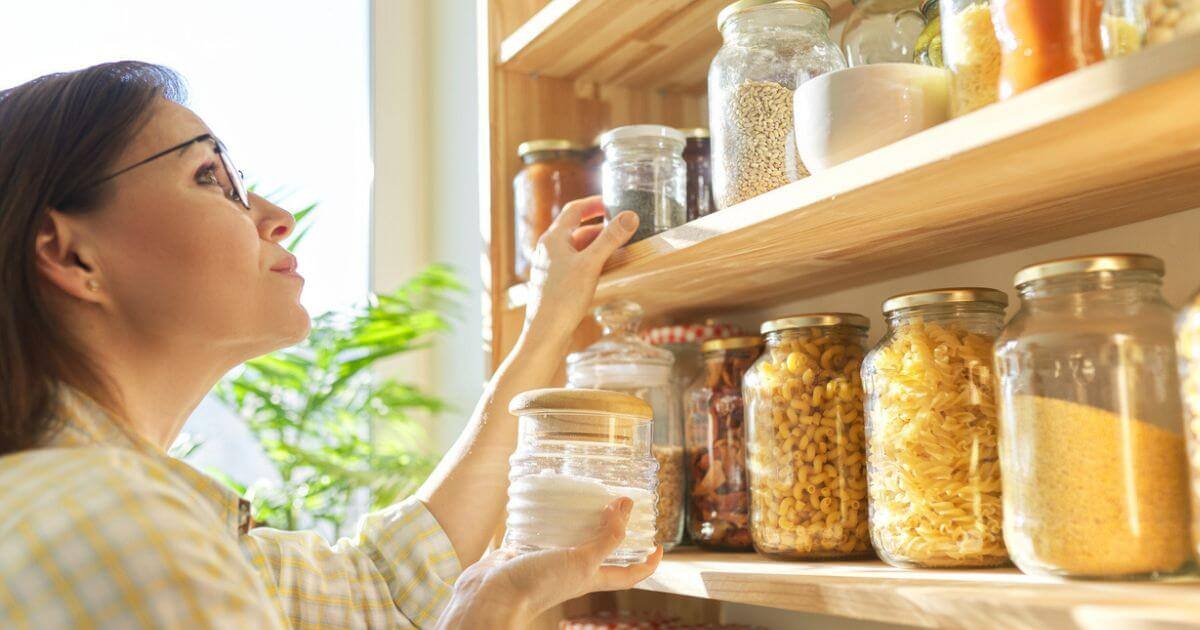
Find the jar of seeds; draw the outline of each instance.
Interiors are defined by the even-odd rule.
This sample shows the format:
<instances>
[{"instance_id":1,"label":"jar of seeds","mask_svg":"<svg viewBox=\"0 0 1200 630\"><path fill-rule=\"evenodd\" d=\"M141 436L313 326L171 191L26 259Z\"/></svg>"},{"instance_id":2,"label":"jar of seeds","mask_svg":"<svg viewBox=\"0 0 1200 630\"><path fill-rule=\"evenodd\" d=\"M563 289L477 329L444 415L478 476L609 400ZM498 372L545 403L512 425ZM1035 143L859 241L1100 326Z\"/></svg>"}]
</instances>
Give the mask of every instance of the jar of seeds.
<instances>
[{"instance_id":1,"label":"jar of seeds","mask_svg":"<svg viewBox=\"0 0 1200 630\"><path fill-rule=\"evenodd\" d=\"M809 175L797 153L793 125L793 93L798 85L816 76L847 67L840 47L829 38L829 6L821 0L741 0L726 7L717 18L724 42L709 68L708 89L712 151L713 191L717 208L723 209Z\"/></svg>"},{"instance_id":2,"label":"jar of seeds","mask_svg":"<svg viewBox=\"0 0 1200 630\"><path fill-rule=\"evenodd\" d=\"M686 203L687 169L683 156L685 137L683 133L673 128L659 125L631 125L614 129L602 135L600 143L605 155L602 171L602 195L609 217L615 217L620 211L629 210L638 214L640 222L636 232L629 242L636 242L686 223Z\"/></svg>"}]
</instances>

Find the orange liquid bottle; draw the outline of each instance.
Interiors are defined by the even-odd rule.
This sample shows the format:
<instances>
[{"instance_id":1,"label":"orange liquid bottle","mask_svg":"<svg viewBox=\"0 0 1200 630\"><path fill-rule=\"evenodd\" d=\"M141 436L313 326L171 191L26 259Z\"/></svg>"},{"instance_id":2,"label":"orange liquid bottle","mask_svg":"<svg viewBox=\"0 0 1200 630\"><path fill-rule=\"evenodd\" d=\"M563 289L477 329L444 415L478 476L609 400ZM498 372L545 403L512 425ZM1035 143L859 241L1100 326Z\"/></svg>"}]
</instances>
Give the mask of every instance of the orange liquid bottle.
<instances>
[{"instance_id":1,"label":"orange liquid bottle","mask_svg":"<svg viewBox=\"0 0 1200 630\"><path fill-rule=\"evenodd\" d=\"M1103 60L1104 56L1101 38L1101 22L1104 0L994 0L992 5L993 21L1001 49L1001 66L999 96L1002 100L1087 65Z\"/></svg>"}]
</instances>

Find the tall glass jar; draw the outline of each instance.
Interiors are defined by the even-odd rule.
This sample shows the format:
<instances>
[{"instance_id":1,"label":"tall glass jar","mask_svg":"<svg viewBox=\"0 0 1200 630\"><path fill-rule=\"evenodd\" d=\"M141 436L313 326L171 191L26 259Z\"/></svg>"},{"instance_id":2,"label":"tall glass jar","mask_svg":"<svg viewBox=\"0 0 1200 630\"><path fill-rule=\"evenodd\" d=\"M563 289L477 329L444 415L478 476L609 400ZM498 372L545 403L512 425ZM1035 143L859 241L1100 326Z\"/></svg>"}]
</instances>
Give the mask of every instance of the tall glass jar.
<instances>
[{"instance_id":1,"label":"tall glass jar","mask_svg":"<svg viewBox=\"0 0 1200 630\"><path fill-rule=\"evenodd\" d=\"M1177 328L1177 346L1185 419L1185 431L1187 438L1190 469L1192 508L1192 539L1196 555L1200 558L1200 292L1197 292L1183 309L1178 319Z\"/></svg>"},{"instance_id":2,"label":"tall glass jar","mask_svg":"<svg viewBox=\"0 0 1200 630\"><path fill-rule=\"evenodd\" d=\"M713 339L721 339L741 335L741 329L733 325L714 322L710 320L702 324L678 324L654 327L644 330L639 337L650 345L670 352L674 358L671 376L671 383L675 390L678 404L678 416L682 421L686 421L684 397L685 392L693 383L704 367L701 349L702 344Z\"/></svg>"},{"instance_id":3,"label":"tall glass jar","mask_svg":"<svg viewBox=\"0 0 1200 630\"><path fill-rule=\"evenodd\" d=\"M511 400L510 412L519 417L517 447L510 459L509 494L504 547L521 553L576 546L592 537L601 522L603 509L615 499L628 496L634 503L622 544L604 561L609 565L628 565L644 561L654 549L656 464L651 452L651 407L632 395L598 390L544 389L524 393Z\"/></svg>"},{"instance_id":4,"label":"tall glass jar","mask_svg":"<svg viewBox=\"0 0 1200 630\"><path fill-rule=\"evenodd\" d=\"M769 557L786 559L870 556L862 382L859 373L869 321L859 314L825 313L790 317L764 323L765 351L744 377L743 391L748 425L747 461L751 491L751 534L756 550Z\"/></svg>"},{"instance_id":5,"label":"tall glass jar","mask_svg":"<svg viewBox=\"0 0 1200 630\"><path fill-rule=\"evenodd\" d=\"M1055 78L1104 59L1104 50L1102 42L1102 18L1105 0L995 0L992 20L1001 48L1001 67L998 97L1004 100Z\"/></svg>"},{"instance_id":6,"label":"tall glass jar","mask_svg":"<svg viewBox=\"0 0 1200 630\"><path fill-rule=\"evenodd\" d=\"M1070 258L1033 265L1020 271L1014 281L1023 303L996 343L996 367L999 378L1005 541L1013 561L1026 573L1085 577L1138 578L1178 573L1190 560L1188 479L1173 330L1173 313L1161 294L1162 260L1146 255L1118 254Z\"/></svg>"},{"instance_id":7,"label":"tall glass jar","mask_svg":"<svg viewBox=\"0 0 1200 630\"><path fill-rule=\"evenodd\" d=\"M850 67L878 63L910 63L914 60L917 41L925 26L925 20L920 11L920 0L853 0L854 9L846 22L842 32L841 45Z\"/></svg>"},{"instance_id":8,"label":"tall glass jar","mask_svg":"<svg viewBox=\"0 0 1200 630\"><path fill-rule=\"evenodd\" d=\"M917 41L914 60L921 64L934 67L944 68L939 0L922 0L921 9L926 25L919 36Z\"/></svg>"},{"instance_id":9,"label":"tall glass jar","mask_svg":"<svg viewBox=\"0 0 1200 630\"><path fill-rule=\"evenodd\" d=\"M763 342L756 336L710 340L703 345L704 369L686 393L685 435L688 487L688 530L692 541L700 547L713 550L743 551L752 549L749 527L750 499L746 468L746 444L742 385L744 375L760 354Z\"/></svg>"},{"instance_id":10,"label":"tall glass jar","mask_svg":"<svg viewBox=\"0 0 1200 630\"><path fill-rule=\"evenodd\" d=\"M814 77L847 67L841 50L829 37L829 6L821 0L741 0L728 5L717 17L724 43L713 60L708 75L708 97L713 156L713 192L718 210L728 207L809 175L798 156L794 134L793 93L798 85Z\"/></svg>"},{"instance_id":11,"label":"tall glass jar","mask_svg":"<svg viewBox=\"0 0 1200 630\"><path fill-rule=\"evenodd\" d=\"M899 295L884 301L883 310L889 326L886 334L864 360L863 379L867 396L866 421L870 524L873 546L885 562L900 567L976 567L1001 565L1009 561L1002 537L1001 480L998 451L998 425L993 366L993 342L1003 326L1007 296L1001 291L979 288L954 288Z\"/></svg>"},{"instance_id":12,"label":"tall glass jar","mask_svg":"<svg viewBox=\"0 0 1200 630\"><path fill-rule=\"evenodd\" d=\"M943 61L951 76L951 117L961 116L997 101L1001 66L1001 50L992 22L991 3L987 0L941 0L940 5Z\"/></svg>"},{"instance_id":13,"label":"tall glass jar","mask_svg":"<svg viewBox=\"0 0 1200 630\"><path fill-rule=\"evenodd\" d=\"M515 237L516 241L514 267L515 277L521 281L529 280L529 269L538 240L568 202L589 195L589 184L583 149L567 140L555 139L526 141L517 148L523 165L514 180Z\"/></svg>"},{"instance_id":14,"label":"tall glass jar","mask_svg":"<svg viewBox=\"0 0 1200 630\"><path fill-rule=\"evenodd\" d=\"M655 541L669 550L680 542L684 526L684 469L683 430L676 390L671 381L674 358L670 352L650 346L636 335L644 311L635 303L623 300L602 305L595 310L595 318L604 332L596 343L567 357L568 387L616 391L632 395L648 403L653 411L653 436L651 452L658 463L658 484L656 534Z\"/></svg>"},{"instance_id":15,"label":"tall glass jar","mask_svg":"<svg viewBox=\"0 0 1200 630\"><path fill-rule=\"evenodd\" d=\"M1105 0L1101 36L1105 58L1113 58L1127 55L1142 49L1145 44L1148 26L1145 8L1145 0Z\"/></svg>"},{"instance_id":16,"label":"tall glass jar","mask_svg":"<svg viewBox=\"0 0 1200 630\"><path fill-rule=\"evenodd\" d=\"M601 144L605 154L602 170L603 200L611 218L621 211L630 210L638 214L640 221L637 231L629 242L636 242L686 223L686 165L683 159L685 139L682 133L675 129L659 125L633 125L614 129L602 135Z\"/></svg>"},{"instance_id":17,"label":"tall glass jar","mask_svg":"<svg viewBox=\"0 0 1200 630\"><path fill-rule=\"evenodd\" d=\"M691 221L716 211L712 193L712 172L710 131L706 128L701 127L681 130L686 135L686 144L683 155L687 170L687 221Z\"/></svg>"}]
</instances>

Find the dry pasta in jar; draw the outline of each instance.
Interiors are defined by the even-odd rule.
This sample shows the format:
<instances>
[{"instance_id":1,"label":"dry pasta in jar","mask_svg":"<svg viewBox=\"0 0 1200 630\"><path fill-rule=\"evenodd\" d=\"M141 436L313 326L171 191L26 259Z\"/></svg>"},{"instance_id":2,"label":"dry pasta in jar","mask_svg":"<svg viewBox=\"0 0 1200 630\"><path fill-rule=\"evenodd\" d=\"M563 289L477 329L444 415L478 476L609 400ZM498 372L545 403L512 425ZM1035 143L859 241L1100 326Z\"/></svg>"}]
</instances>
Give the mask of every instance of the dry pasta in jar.
<instances>
[{"instance_id":1,"label":"dry pasta in jar","mask_svg":"<svg viewBox=\"0 0 1200 630\"><path fill-rule=\"evenodd\" d=\"M1177 350L1179 357L1179 365L1186 436L1188 447L1191 499L1192 535L1193 547L1197 556L1200 557L1200 293L1197 293L1183 310L1178 320Z\"/></svg>"},{"instance_id":2,"label":"dry pasta in jar","mask_svg":"<svg viewBox=\"0 0 1200 630\"><path fill-rule=\"evenodd\" d=\"M756 550L769 557L799 559L870 555L868 523L862 381L859 373L869 321L859 314L823 313L790 317L764 323L765 351L747 373L743 385L748 435L747 453L751 498L750 534Z\"/></svg>"},{"instance_id":3,"label":"dry pasta in jar","mask_svg":"<svg viewBox=\"0 0 1200 630\"><path fill-rule=\"evenodd\" d=\"M998 425L993 366L993 344L1002 327L1007 295L994 289L938 289L891 297L883 304L889 331L864 360L863 377L866 394L868 483L870 502L870 526L873 545L883 560L899 567L970 567L1003 565L1008 559L1002 536L1001 478L998 457Z\"/></svg>"}]
</instances>

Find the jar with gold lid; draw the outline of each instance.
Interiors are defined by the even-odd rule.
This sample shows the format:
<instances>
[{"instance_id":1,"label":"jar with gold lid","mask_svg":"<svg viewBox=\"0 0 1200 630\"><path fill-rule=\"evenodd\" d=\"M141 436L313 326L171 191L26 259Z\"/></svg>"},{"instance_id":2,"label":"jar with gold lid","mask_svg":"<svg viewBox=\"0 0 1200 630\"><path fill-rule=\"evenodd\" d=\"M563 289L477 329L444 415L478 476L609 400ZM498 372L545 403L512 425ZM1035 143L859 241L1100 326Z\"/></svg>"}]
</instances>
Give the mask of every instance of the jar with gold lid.
<instances>
[{"instance_id":1,"label":"jar with gold lid","mask_svg":"<svg viewBox=\"0 0 1200 630\"><path fill-rule=\"evenodd\" d=\"M591 190L584 148L565 139L543 139L524 142L517 149L523 166L514 179L515 244L514 273L519 281L529 280L529 270L538 241L568 202L587 196Z\"/></svg>"}]
</instances>

